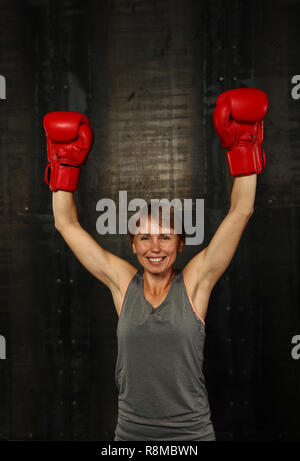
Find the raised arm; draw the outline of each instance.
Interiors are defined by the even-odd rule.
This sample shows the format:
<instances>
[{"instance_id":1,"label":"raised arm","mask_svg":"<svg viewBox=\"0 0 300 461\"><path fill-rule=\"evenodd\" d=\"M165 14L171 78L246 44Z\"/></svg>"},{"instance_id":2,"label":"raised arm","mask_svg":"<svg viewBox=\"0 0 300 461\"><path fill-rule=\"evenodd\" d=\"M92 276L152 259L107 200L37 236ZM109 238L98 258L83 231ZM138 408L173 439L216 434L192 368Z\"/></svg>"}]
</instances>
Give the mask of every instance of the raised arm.
<instances>
[{"instance_id":1,"label":"raised arm","mask_svg":"<svg viewBox=\"0 0 300 461\"><path fill-rule=\"evenodd\" d=\"M57 190L59 191L53 192L53 210L56 228L60 233L67 244L78 259L88 271L107 286L112 292L114 296L122 296L129 282L136 270L133 266L121 258L104 249L79 223L75 200L72 192Z\"/></svg>"},{"instance_id":2,"label":"raised arm","mask_svg":"<svg viewBox=\"0 0 300 461\"><path fill-rule=\"evenodd\" d=\"M44 124L47 140L47 151L49 163L46 168L45 179L53 194L53 210L56 228L61 234L65 241L84 267L111 290L118 315L121 305L121 300L130 280L136 271L133 266L100 246L80 225L73 193L77 189L81 166L85 163L92 145L93 135L88 118L82 114L74 112L51 112L44 117Z\"/></svg>"},{"instance_id":3,"label":"raised arm","mask_svg":"<svg viewBox=\"0 0 300 461\"><path fill-rule=\"evenodd\" d=\"M264 169L266 162L265 155L262 145L264 130L264 123L263 119L267 111L268 103L266 94L262 90L244 88L226 91L218 97L213 116L214 125L223 146L226 150L227 158L231 175L235 177L232 190L230 208L208 245L188 263L184 269L184 277L188 281L191 297L199 307L199 314L205 317L210 292L217 281L227 268L233 257L245 228L253 212L256 191L257 177Z\"/></svg>"},{"instance_id":4,"label":"raised arm","mask_svg":"<svg viewBox=\"0 0 300 461\"><path fill-rule=\"evenodd\" d=\"M253 212L256 190L257 174L235 178L231 195L231 203L229 211L219 226L208 246L191 260L188 264L187 271L194 271L197 275L197 279L198 283L206 283L208 288L212 289L217 281L228 267L234 255L244 230Z\"/></svg>"}]
</instances>

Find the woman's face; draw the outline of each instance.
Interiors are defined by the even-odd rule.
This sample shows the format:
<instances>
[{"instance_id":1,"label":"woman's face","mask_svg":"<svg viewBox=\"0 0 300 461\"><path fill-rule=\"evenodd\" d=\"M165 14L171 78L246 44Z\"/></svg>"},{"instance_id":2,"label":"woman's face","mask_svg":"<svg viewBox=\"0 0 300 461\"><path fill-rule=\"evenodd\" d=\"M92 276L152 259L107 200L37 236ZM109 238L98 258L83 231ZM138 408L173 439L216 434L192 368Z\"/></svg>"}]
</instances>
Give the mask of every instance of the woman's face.
<instances>
[{"instance_id":1,"label":"woman's face","mask_svg":"<svg viewBox=\"0 0 300 461\"><path fill-rule=\"evenodd\" d=\"M176 259L177 253L182 251L183 243L177 234L174 233L174 230L169 227L163 227L159 226L159 231L156 233L146 232L150 229L151 219L148 219L149 225L147 229L141 228L139 233L134 238L132 248L142 266L151 273L162 273L166 271L171 267L172 267Z\"/></svg>"}]
</instances>

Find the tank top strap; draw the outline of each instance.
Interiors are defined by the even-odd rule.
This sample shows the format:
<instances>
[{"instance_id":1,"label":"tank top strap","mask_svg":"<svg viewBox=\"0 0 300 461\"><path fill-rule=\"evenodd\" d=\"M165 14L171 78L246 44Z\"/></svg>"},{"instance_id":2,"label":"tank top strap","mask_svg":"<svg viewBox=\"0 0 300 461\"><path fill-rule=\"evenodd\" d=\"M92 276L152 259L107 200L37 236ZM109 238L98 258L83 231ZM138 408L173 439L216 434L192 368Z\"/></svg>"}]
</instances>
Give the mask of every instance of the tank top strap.
<instances>
[{"instance_id":1,"label":"tank top strap","mask_svg":"<svg viewBox=\"0 0 300 461\"><path fill-rule=\"evenodd\" d=\"M141 280L141 275L138 270L132 278L128 284L128 285L124 293L122 298L121 305L120 313L121 313L125 304L126 300L130 294L130 293L132 290L136 290L136 288L139 284Z\"/></svg>"}]
</instances>

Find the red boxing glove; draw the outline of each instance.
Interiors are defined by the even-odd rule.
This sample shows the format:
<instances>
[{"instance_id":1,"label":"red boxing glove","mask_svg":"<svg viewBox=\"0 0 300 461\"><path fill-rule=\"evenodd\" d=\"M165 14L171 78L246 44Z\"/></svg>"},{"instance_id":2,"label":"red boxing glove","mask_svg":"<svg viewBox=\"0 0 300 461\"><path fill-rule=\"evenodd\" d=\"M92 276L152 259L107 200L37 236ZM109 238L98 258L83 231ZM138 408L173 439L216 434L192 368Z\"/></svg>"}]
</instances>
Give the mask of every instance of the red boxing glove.
<instances>
[{"instance_id":1,"label":"red boxing glove","mask_svg":"<svg viewBox=\"0 0 300 461\"><path fill-rule=\"evenodd\" d=\"M268 108L268 99L266 93L261 90L250 88L240 88L226 91L217 98L216 105L213 115L213 119L214 125L223 146L226 150L231 176L244 176L252 174L260 174L263 170L266 164L265 153L261 145L264 137L264 118Z\"/></svg>"},{"instance_id":2,"label":"red boxing glove","mask_svg":"<svg viewBox=\"0 0 300 461\"><path fill-rule=\"evenodd\" d=\"M46 114L43 119L44 128L46 133L47 144L48 164L45 171L45 180L52 191L62 190L74 192L77 188L80 174L80 165L84 164L86 160L93 143L93 133L88 118L81 113L64 111L59 111Z\"/></svg>"}]
</instances>

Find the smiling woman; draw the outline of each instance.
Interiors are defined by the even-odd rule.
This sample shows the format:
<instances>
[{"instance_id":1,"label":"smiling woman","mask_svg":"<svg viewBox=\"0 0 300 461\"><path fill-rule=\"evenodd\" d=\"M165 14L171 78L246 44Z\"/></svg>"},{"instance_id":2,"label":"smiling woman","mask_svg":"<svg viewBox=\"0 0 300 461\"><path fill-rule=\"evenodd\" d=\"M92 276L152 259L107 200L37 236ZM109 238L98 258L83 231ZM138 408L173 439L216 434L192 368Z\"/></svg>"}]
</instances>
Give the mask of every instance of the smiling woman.
<instances>
[{"instance_id":1,"label":"smiling woman","mask_svg":"<svg viewBox=\"0 0 300 461\"><path fill-rule=\"evenodd\" d=\"M140 218L137 221L136 234L130 234L131 247L139 262L144 269L144 287L145 297L151 302L153 306L159 305L161 300L170 287L171 282L175 273L173 266L178 253L182 252L184 241L184 230L180 234L175 232L174 228L182 228L181 223L178 223L178 215L176 215L177 222L175 227L175 212L173 207L160 207L157 214L153 213L150 203L145 210L141 209L141 215L146 219ZM154 233L151 232L154 228Z\"/></svg>"},{"instance_id":2,"label":"smiling woman","mask_svg":"<svg viewBox=\"0 0 300 461\"><path fill-rule=\"evenodd\" d=\"M190 260L182 270L175 270L174 265L177 255L183 249L185 237L173 207L168 207L167 214L161 206L153 212L149 204L145 210L141 209L134 232L130 234L131 246L143 270L138 270L131 264L101 247L80 225L73 193L77 188L81 167L87 157L92 144L93 136L88 119L81 114L64 112L48 114L44 119L47 141L49 164L46 171L46 181L53 192L53 208L56 228L74 253L84 266L110 289L119 318L117 327L118 349L115 377L118 392L118 418L114 440L126 441L143 440L185 441L215 440L203 370L205 330L205 318L211 291L232 260L243 232L253 212L256 188L257 174L262 172L265 164L265 155L261 145L263 137L263 119L267 105L265 93L255 90L244 89L223 94L218 99L214 117L215 128L226 150L231 173L236 177L232 188L230 208L207 247L203 249ZM237 128L238 122L230 119L230 110L234 116L243 120L243 130ZM241 134L242 140L236 139L236 132Z\"/></svg>"}]
</instances>

